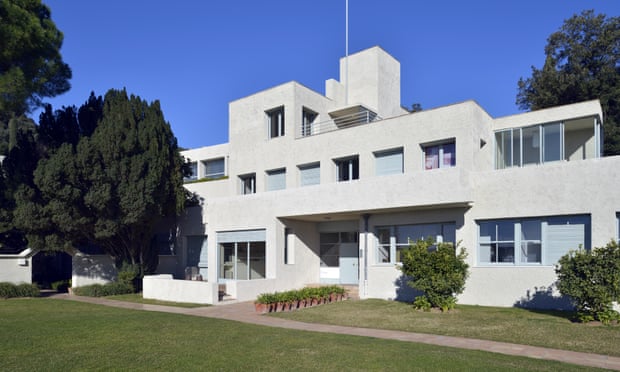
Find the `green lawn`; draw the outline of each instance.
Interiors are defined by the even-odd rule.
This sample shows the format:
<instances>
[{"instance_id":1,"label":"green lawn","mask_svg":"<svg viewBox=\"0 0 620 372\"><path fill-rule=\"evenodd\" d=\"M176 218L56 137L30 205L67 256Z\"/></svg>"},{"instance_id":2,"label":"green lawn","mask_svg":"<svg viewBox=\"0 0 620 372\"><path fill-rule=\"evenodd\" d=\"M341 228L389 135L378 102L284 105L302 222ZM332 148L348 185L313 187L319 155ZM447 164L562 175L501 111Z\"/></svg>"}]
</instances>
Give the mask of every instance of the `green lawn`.
<instances>
[{"instance_id":1,"label":"green lawn","mask_svg":"<svg viewBox=\"0 0 620 372\"><path fill-rule=\"evenodd\" d=\"M411 304L393 301L373 300L345 301L287 313L277 313L272 316L301 321L370 328L392 329L396 330L483 339L578 351L620 356L620 325L609 326L575 323L570 320L571 313L564 312L536 311L514 308L504 308L458 305L455 311L446 313L415 311Z\"/></svg>"},{"instance_id":2,"label":"green lawn","mask_svg":"<svg viewBox=\"0 0 620 372\"><path fill-rule=\"evenodd\" d=\"M157 300L151 299L144 299L141 293L133 293L129 294L118 295L108 296L104 297L107 299L120 301L127 302L158 305L171 306L187 308L193 308L210 306L210 305L190 303L184 303L164 301Z\"/></svg>"},{"instance_id":3,"label":"green lawn","mask_svg":"<svg viewBox=\"0 0 620 372\"><path fill-rule=\"evenodd\" d=\"M228 321L173 314L130 310L56 299L13 299L0 301L0 328L2 332L0 352L1 369L6 371L137 370L327 370L464 370L502 371L507 370L566 371L591 369L554 362L472 351L362 337L316 333L265 327Z\"/></svg>"}]
</instances>

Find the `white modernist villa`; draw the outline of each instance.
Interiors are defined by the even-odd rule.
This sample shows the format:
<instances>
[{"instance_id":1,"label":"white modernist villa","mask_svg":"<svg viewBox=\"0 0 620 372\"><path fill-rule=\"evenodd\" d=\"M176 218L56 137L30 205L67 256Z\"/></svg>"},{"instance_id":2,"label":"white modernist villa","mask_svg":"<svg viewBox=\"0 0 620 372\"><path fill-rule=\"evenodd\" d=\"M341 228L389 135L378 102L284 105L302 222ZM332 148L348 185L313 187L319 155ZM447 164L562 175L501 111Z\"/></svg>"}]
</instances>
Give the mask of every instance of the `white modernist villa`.
<instances>
[{"instance_id":1,"label":"white modernist villa","mask_svg":"<svg viewBox=\"0 0 620 372\"><path fill-rule=\"evenodd\" d=\"M601 246L618 237L620 157L601 157L603 111L597 100L494 119L473 100L409 114L400 104L400 62L377 46L340 60L340 81L326 80L325 96L292 81L230 103L229 143L184 151L182 155L191 160L194 174L185 186L203 199L201 207L190 208L180 222L175 248L160 256L160 275L144 278L144 297L218 304L218 288L237 301L256 299L257 294L323 283L358 285L360 298L411 299L413 294L399 271L399 252L412 239L432 237L438 241L458 242L467 250L470 275L459 303L504 306L559 306L554 265L568 250ZM168 240L164 234L160 240L166 248Z\"/></svg>"}]
</instances>

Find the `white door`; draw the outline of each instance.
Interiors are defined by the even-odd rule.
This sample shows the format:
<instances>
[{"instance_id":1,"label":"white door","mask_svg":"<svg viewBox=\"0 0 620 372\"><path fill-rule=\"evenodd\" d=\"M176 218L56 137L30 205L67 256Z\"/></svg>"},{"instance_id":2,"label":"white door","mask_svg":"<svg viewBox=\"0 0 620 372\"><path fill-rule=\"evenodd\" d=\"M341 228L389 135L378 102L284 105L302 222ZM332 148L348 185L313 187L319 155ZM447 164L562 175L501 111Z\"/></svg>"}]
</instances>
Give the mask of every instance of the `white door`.
<instances>
[{"instance_id":1,"label":"white door","mask_svg":"<svg viewBox=\"0 0 620 372\"><path fill-rule=\"evenodd\" d=\"M340 284L358 284L359 278L359 251L357 243L342 243L340 246L339 267L340 271Z\"/></svg>"}]
</instances>

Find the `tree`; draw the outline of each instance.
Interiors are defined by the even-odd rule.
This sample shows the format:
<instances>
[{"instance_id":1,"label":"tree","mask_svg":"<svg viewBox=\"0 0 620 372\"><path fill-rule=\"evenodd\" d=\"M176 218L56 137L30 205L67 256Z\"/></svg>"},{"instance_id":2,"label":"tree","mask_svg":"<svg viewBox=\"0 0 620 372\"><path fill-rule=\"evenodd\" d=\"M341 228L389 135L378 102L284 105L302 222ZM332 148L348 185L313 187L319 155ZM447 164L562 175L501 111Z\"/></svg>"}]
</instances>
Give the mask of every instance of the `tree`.
<instances>
[{"instance_id":1,"label":"tree","mask_svg":"<svg viewBox=\"0 0 620 372\"><path fill-rule=\"evenodd\" d=\"M38 195L38 190L34 182L34 172L40 159L49 156L66 142L75 147L82 136L91 136L102 114L103 101L101 96L97 97L92 92L88 100L78 110L73 106L54 111L50 105L46 105L46 109L40 116L38 128L31 120L21 116L10 119L6 151L1 153L7 154L0 176L0 248L17 251L26 247L26 239L23 231L17 228L13 222L13 213L16 206L15 196L19 190L28 191L31 199Z\"/></svg>"},{"instance_id":2,"label":"tree","mask_svg":"<svg viewBox=\"0 0 620 372\"><path fill-rule=\"evenodd\" d=\"M5 152L6 158L1 162L0 171L0 250L18 252L25 248L27 244L24 233L15 227L13 214L16 206L15 194L17 189L23 185L33 186L33 174L38 162L39 156L36 140L36 132L34 124L24 117L11 119L11 148ZM16 130L19 125L23 130Z\"/></svg>"},{"instance_id":3,"label":"tree","mask_svg":"<svg viewBox=\"0 0 620 372\"><path fill-rule=\"evenodd\" d=\"M414 303L415 308L429 309L433 307L440 308L444 311L454 308L456 301L456 295L463 292L468 274L468 264L464 262L467 255L463 248L456 252L457 248L451 243L434 243L432 239L411 242L408 248L401 251L401 271L411 279L408 283L411 287L424 292L424 295L417 297Z\"/></svg>"},{"instance_id":4,"label":"tree","mask_svg":"<svg viewBox=\"0 0 620 372\"><path fill-rule=\"evenodd\" d=\"M516 102L521 109L533 110L594 99L600 99L603 109L605 134L604 155L620 155L620 17L607 17L603 14L595 15L593 10L587 10L566 20L560 30L550 35L545 48L546 59L542 70L532 66L532 76L526 79L521 78L518 83L518 93Z\"/></svg>"},{"instance_id":5,"label":"tree","mask_svg":"<svg viewBox=\"0 0 620 372\"><path fill-rule=\"evenodd\" d=\"M22 187L18 193L18 204L15 215L17 225L28 232L28 241L33 248L71 251L86 244L97 244L117 261L119 267L125 262L140 266L142 275L156 270L158 253L150 244L155 225L161 217L177 215L182 210L185 199L181 170L182 160L178 152L177 142L156 101L150 104L135 96L128 97L125 91L110 90L103 101L102 117L91 136L82 136L76 146L66 142L47 159L41 160L34 174L35 188Z\"/></svg>"},{"instance_id":6,"label":"tree","mask_svg":"<svg viewBox=\"0 0 620 372\"><path fill-rule=\"evenodd\" d=\"M12 116L19 116L40 105L43 98L56 96L69 90L70 86L71 71L68 65L63 62L60 52L63 40L63 35L56 27L50 17L50 10L38 0L0 0L0 121L6 123Z\"/></svg>"}]
</instances>

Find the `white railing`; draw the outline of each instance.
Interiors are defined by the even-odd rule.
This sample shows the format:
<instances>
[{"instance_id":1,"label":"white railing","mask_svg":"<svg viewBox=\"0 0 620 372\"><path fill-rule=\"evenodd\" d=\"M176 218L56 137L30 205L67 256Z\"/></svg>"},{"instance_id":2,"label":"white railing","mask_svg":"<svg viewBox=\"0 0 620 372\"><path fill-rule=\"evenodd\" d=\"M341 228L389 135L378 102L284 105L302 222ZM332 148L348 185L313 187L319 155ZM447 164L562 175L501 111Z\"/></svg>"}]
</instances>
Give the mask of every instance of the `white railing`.
<instances>
[{"instance_id":1,"label":"white railing","mask_svg":"<svg viewBox=\"0 0 620 372\"><path fill-rule=\"evenodd\" d=\"M301 125L300 129L297 134L296 138L306 137L324 133L332 132L333 131L357 126L381 120L382 118L375 113L369 110L364 110L353 114L341 116L322 122L305 123Z\"/></svg>"}]
</instances>

